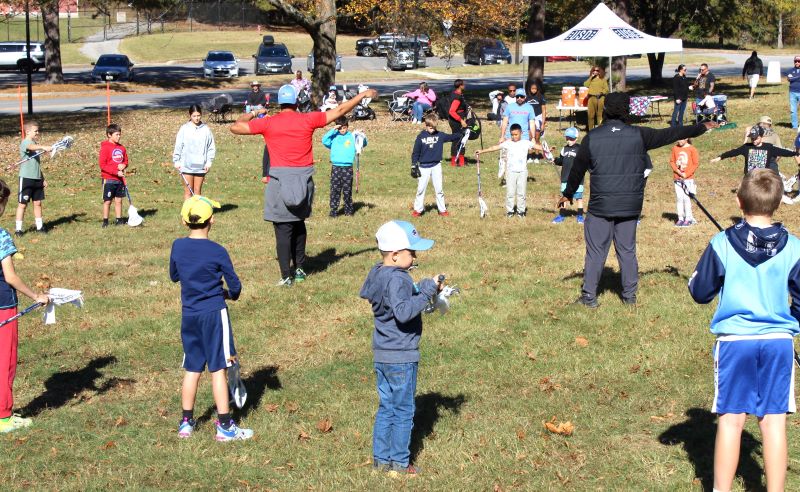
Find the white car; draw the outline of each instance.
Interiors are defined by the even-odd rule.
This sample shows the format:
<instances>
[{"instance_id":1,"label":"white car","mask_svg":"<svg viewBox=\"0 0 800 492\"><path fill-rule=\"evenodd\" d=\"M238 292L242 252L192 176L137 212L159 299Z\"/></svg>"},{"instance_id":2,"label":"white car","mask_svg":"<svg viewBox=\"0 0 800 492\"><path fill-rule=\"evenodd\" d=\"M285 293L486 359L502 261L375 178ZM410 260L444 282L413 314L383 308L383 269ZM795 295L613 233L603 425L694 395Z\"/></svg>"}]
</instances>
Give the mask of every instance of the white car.
<instances>
[{"instance_id":1,"label":"white car","mask_svg":"<svg viewBox=\"0 0 800 492\"><path fill-rule=\"evenodd\" d=\"M230 78L239 77L239 61L231 51L209 51L207 55L203 60L203 76L206 78Z\"/></svg>"},{"instance_id":2,"label":"white car","mask_svg":"<svg viewBox=\"0 0 800 492\"><path fill-rule=\"evenodd\" d=\"M7 69L15 69L26 73L27 62L26 47L26 42L2 42L0 45L0 68ZM37 71L45 66L45 56L42 42L30 42L31 50L30 56L31 62L31 71Z\"/></svg>"}]
</instances>

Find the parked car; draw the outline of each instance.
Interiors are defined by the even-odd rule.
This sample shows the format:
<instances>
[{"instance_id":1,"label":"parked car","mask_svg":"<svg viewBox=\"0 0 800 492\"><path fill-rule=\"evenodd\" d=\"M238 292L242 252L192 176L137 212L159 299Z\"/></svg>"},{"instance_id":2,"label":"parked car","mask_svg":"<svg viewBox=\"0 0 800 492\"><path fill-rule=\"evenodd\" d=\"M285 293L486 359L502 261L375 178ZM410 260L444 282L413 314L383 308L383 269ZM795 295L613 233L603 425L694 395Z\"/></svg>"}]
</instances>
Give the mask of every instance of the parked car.
<instances>
[{"instance_id":1,"label":"parked car","mask_svg":"<svg viewBox=\"0 0 800 492\"><path fill-rule=\"evenodd\" d=\"M273 36L267 35L262 37L262 42L259 46L257 54L252 55L255 60L254 69L254 73L258 75L272 73L292 73L292 58L285 44L281 43L275 43Z\"/></svg>"},{"instance_id":2,"label":"parked car","mask_svg":"<svg viewBox=\"0 0 800 492\"><path fill-rule=\"evenodd\" d=\"M512 59L511 53L501 40L489 38L473 38L466 43L464 50L464 59L465 63L470 63L479 65L490 64L511 63Z\"/></svg>"},{"instance_id":3,"label":"parked car","mask_svg":"<svg viewBox=\"0 0 800 492\"><path fill-rule=\"evenodd\" d=\"M568 61L576 61L577 59L576 57L570 56L547 56L545 58L547 62Z\"/></svg>"},{"instance_id":4,"label":"parked car","mask_svg":"<svg viewBox=\"0 0 800 492\"><path fill-rule=\"evenodd\" d=\"M134 77L133 64L126 55L116 54L104 54L99 57L97 61L91 64L95 66L91 72L91 79L96 82L107 81L124 81L128 82L133 81Z\"/></svg>"},{"instance_id":5,"label":"parked car","mask_svg":"<svg viewBox=\"0 0 800 492\"><path fill-rule=\"evenodd\" d=\"M313 52L308 54L307 61L307 71L312 72L315 64ZM336 54L335 71L340 73L342 70L342 59L341 55Z\"/></svg>"},{"instance_id":6,"label":"parked car","mask_svg":"<svg viewBox=\"0 0 800 492\"><path fill-rule=\"evenodd\" d=\"M26 42L0 42L0 68L7 69L16 69L22 72L27 72ZM31 63L31 71L37 71L45 66L45 58L43 44L39 42L30 42L31 49L30 53Z\"/></svg>"},{"instance_id":7,"label":"parked car","mask_svg":"<svg viewBox=\"0 0 800 492\"><path fill-rule=\"evenodd\" d=\"M392 70L401 70L418 68L422 67L426 67L426 59L424 49L420 43L408 38L400 40L395 40L391 49L387 50L387 67ZM416 68L415 65L415 49L417 53Z\"/></svg>"},{"instance_id":8,"label":"parked car","mask_svg":"<svg viewBox=\"0 0 800 492\"><path fill-rule=\"evenodd\" d=\"M217 77L228 78L239 77L239 61L231 51L209 51L203 61L203 76L206 78L213 78Z\"/></svg>"},{"instance_id":9,"label":"parked car","mask_svg":"<svg viewBox=\"0 0 800 492\"><path fill-rule=\"evenodd\" d=\"M382 34L375 38L363 38L356 41L356 54L362 56L367 56L386 55L391 48L396 40L413 40L415 35L409 35L398 32L390 32ZM423 56L433 56L431 38L426 34L420 34L415 37L423 48Z\"/></svg>"},{"instance_id":10,"label":"parked car","mask_svg":"<svg viewBox=\"0 0 800 492\"><path fill-rule=\"evenodd\" d=\"M377 38L364 38L356 40L356 52L357 56L361 56L370 57L377 55Z\"/></svg>"}]
</instances>

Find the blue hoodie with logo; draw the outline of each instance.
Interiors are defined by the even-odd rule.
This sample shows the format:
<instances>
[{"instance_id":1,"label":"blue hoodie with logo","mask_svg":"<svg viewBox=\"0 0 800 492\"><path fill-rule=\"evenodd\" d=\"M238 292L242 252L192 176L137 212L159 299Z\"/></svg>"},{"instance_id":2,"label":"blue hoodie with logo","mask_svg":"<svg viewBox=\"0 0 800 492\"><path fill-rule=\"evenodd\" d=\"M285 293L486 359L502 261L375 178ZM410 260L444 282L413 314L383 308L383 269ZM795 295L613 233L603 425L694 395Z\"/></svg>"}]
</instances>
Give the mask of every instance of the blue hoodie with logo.
<instances>
[{"instance_id":1,"label":"blue hoodie with logo","mask_svg":"<svg viewBox=\"0 0 800 492\"><path fill-rule=\"evenodd\" d=\"M331 162L334 166L345 167L352 167L356 154L355 138L353 134L349 131L342 135L337 128L333 128L324 135L322 142L325 147L331 150L330 158ZM363 144L363 148L367 146L367 140L365 136Z\"/></svg>"},{"instance_id":2,"label":"blue hoodie with logo","mask_svg":"<svg viewBox=\"0 0 800 492\"><path fill-rule=\"evenodd\" d=\"M418 362L420 357L418 348L422 330L422 319L421 314L428 303L436 294L438 289L433 279L424 279L416 286L407 270L396 267L386 266L379 262L370 271L362 287L359 295L371 303L374 316L374 328L372 346L375 362L384 363L405 363Z\"/></svg>"},{"instance_id":3,"label":"blue hoodie with logo","mask_svg":"<svg viewBox=\"0 0 800 492\"><path fill-rule=\"evenodd\" d=\"M779 223L766 228L756 228L743 221L714 236L702 256L688 284L689 292L696 302L704 304L710 302L719 294L719 302L711 323L711 332L718 336L729 335L763 335L773 333L787 333L793 336L800 333L798 322L800 318L800 239L793 236Z\"/></svg>"}]
</instances>

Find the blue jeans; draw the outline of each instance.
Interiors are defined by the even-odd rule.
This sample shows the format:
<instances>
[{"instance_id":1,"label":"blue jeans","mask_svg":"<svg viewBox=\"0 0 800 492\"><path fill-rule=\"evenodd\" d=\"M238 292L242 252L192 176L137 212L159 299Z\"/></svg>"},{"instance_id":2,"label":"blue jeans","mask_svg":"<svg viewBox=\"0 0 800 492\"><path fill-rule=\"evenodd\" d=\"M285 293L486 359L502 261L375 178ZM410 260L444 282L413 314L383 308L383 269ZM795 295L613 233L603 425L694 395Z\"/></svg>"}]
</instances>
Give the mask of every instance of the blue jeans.
<instances>
[{"instance_id":1,"label":"blue jeans","mask_svg":"<svg viewBox=\"0 0 800 492\"><path fill-rule=\"evenodd\" d=\"M798 126L798 106L800 103L800 92L790 92L789 95L790 107L792 128L797 130Z\"/></svg>"},{"instance_id":2,"label":"blue jeans","mask_svg":"<svg viewBox=\"0 0 800 492\"><path fill-rule=\"evenodd\" d=\"M374 362L379 400L379 406L375 419L373 434L373 458L375 463L382 464L395 464L401 467L407 467L411 458L409 449L415 411L415 396L417 377L418 363L403 363L395 364Z\"/></svg>"},{"instance_id":3,"label":"blue jeans","mask_svg":"<svg viewBox=\"0 0 800 492\"><path fill-rule=\"evenodd\" d=\"M431 105L415 101L413 104L413 114L415 119L421 123L423 116L425 110L431 109Z\"/></svg>"},{"instance_id":4,"label":"blue jeans","mask_svg":"<svg viewBox=\"0 0 800 492\"><path fill-rule=\"evenodd\" d=\"M670 126L674 127L678 127L683 126L684 115L687 103L685 99L679 103L675 103L673 111L670 122Z\"/></svg>"}]
</instances>

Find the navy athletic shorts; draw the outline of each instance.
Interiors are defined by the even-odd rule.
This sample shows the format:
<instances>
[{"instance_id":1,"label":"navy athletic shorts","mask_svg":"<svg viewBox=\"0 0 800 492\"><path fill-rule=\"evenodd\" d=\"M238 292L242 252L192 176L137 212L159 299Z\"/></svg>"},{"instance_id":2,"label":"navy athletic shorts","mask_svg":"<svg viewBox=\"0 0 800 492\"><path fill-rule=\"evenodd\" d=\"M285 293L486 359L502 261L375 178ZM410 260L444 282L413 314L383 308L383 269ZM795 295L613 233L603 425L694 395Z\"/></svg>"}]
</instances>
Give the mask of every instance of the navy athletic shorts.
<instances>
[{"instance_id":1,"label":"navy athletic shorts","mask_svg":"<svg viewBox=\"0 0 800 492\"><path fill-rule=\"evenodd\" d=\"M109 179L103 179L103 202L112 201L113 198L121 198L125 197L125 190L124 185L121 181Z\"/></svg>"},{"instance_id":2,"label":"navy athletic shorts","mask_svg":"<svg viewBox=\"0 0 800 492\"><path fill-rule=\"evenodd\" d=\"M232 363L231 359L236 356L236 352L227 308L191 316L182 315L181 336L184 354L182 367L188 372L203 372L207 364L209 372L214 372L229 367Z\"/></svg>"},{"instance_id":3,"label":"navy athletic shorts","mask_svg":"<svg viewBox=\"0 0 800 492\"><path fill-rule=\"evenodd\" d=\"M25 205L31 201L39 201L44 200L45 196L44 183L44 179L34 179L19 177L19 187L18 202Z\"/></svg>"}]
</instances>

